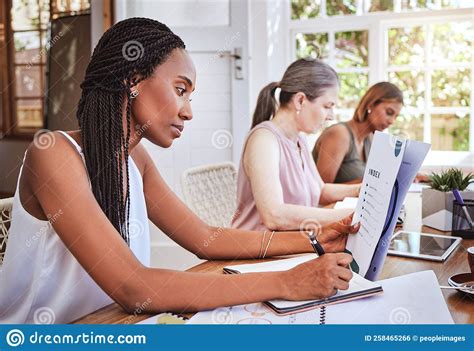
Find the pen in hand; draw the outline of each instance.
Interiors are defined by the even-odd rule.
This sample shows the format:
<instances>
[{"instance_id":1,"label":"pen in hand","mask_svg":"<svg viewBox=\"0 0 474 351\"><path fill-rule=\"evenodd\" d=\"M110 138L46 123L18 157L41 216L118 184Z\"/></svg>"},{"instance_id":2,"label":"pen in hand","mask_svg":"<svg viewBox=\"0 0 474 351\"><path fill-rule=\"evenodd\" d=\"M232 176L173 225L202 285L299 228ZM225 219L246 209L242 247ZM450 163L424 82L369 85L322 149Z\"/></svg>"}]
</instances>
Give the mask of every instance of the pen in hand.
<instances>
[{"instance_id":1,"label":"pen in hand","mask_svg":"<svg viewBox=\"0 0 474 351\"><path fill-rule=\"evenodd\" d=\"M322 246L317 240L313 230L311 230L310 232L309 230L308 236L311 244L316 254L317 252L318 256L321 256L325 254L325 252Z\"/></svg>"},{"instance_id":2,"label":"pen in hand","mask_svg":"<svg viewBox=\"0 0 474 351\"><path fill-rule=\"evenodd\" d=\"M312 247L315 253L320 257L325 254L325 251L321 244L319 243L313 230L312 230L308 232L308 236ZM348 269L352 271L350 264L348 265Z\"/></svg>"}]
</instances>

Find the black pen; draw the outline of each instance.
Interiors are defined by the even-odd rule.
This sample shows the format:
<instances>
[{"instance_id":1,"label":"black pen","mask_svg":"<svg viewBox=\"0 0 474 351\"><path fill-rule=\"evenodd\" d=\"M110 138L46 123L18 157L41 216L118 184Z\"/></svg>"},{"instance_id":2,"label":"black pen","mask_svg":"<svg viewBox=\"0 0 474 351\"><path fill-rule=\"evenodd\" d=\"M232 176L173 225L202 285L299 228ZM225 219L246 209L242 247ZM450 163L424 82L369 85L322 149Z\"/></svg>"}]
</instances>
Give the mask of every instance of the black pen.
<instances>
[{"instance_id":1,"label":"black pen","mask_svg":"<svg viewBox=\"0 0 474 351\"><path fill-rule=\"evenodd\" d=\"M316 254L317 252L318 256L321 256L325 254L325 252L321 244L317 241L316 236L314 233L314 231L309 231L308 236L311 244Z\"/></svg>"},{"instance_id":2,"label":"black pen","mask_svg":"<svg viewBox=\"0 0 474 351\"><path fill-rule=\"evenodd\" d=\"M325 254L325 251L320 243L317 241L316 236L314 233L314 231L309 231L308 236L310 240L310 242L314 250L318 255L320 257ZM353 271L351 266L349 263L348 268L349 270Z\"/></svg>"}]
</instances>

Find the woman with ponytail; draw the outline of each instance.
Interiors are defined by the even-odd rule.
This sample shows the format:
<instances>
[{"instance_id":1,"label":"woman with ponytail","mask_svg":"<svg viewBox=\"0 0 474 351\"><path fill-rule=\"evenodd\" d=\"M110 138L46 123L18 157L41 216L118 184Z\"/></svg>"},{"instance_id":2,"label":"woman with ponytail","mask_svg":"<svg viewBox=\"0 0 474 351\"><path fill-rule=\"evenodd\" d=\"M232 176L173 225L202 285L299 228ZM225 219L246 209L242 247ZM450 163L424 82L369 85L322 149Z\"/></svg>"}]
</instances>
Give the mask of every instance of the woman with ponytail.
<instances>
[{"instance_id":1,"label":"woman with ponytail","mask_svg":"<svg viewBox=\"0 0 474 351\"><path fill-rule=\"evenodd\" d=\"M352 211L347 209L330 209L317 207L321 204L328 204L349 196L358 196L360 185L347 185L325 184L322 180L313 161L303 133L315 133L325 121L333 118L333 108L337 101L339 84L336 72L328 65L317 59L299 59L291 64L285 72L281 81L271 83L262 89L259 95L252 122L252 127L244 147L238 175L238 207L233 220L233 227L250 230L295 230L324 225L347 218Z\"/></svg>"},{"instance_id":2,"label":"woman with ponytail","mask_svg":"<svg viewBox=\"0 0 474 351\"><path fill-rule=\"evenodd\" d=\"M82 93L77 112L80 129L75 131L60 131L44 133L35 138L25 154L14 199L9 239L0 275L0 323L68 323L115 301L127 311L136 313L136 305L145 313L169 311L181 313L274 299L305 300L333 295L339 289L347 289L352 274L346 267L352 259L350 255L342 253L347 235L358 230L347 223L338 223L320 228L318 239L328 254L284 272L227 275L181 272L150 267L149 220L180 245L203 259L250 259L313 251L309 239L288 231L269 235L265 232L215 228L204 223L184 205L165 183L151 158L141 143L141 138L166 149L182 134L185 122L192 120L190 96L195 87L195 68L182 40L164 25L151 19L131 18L115 24L103 35L94 51L81 87Z\"/></svg>"}]
</instances>

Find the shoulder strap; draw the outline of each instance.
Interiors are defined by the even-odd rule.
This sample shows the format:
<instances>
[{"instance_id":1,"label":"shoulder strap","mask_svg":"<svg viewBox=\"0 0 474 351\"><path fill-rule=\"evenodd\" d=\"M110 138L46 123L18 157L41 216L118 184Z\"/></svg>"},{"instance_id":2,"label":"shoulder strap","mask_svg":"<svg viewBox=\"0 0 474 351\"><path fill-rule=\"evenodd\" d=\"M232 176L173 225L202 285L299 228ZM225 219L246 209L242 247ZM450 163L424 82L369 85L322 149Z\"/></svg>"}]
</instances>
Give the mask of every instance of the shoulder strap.
<instances>
[{"instance_id":1,"label":"shoulder strap","mask_svg":"<svg viewBox=\"0 0 474 351\"><path fill-rule=\"evenodd\" d=\"M80 154L82 154L82 148L80 146L70 135L63 131L57 131L60 133L64 136L65 136L68 141L75 147Z\"/></svg>"},{"instance_id":2,"label":"shoulder strap","mask_svg":"<svg viewBox=\"0 0 474 351\"><path fill-rule=\"evenodd\" d=\"M65 136L68 141L74 146L80 155L83 161L85 166L86 166L86 163L84 155L80 146L72 137L65 132L63 131L57 131L60 133L64 136Z\"/></svg>"},{"instance_id":3,"label":"shoulder strap","mask_svg":"<svg viewBox=\"0 0 474 351\"><path fill-rule=\"evenodd\" d=\"M365 158L365 162L367 162L371 147L372 141L372 135L370 135L364 139L364 148L363 150Z\"/></svg>"},{"instance_id":4,"label":"shoulder strap","mask_svg":"<svg viewBox=\"0 0 474 351\"><path fill-rule=\"evenodd\" d=\"M341 124L345 126L350 136L351 141L350 142L350 147L348 152L349 156L355 149L355 143L354 136L347 122L341 122Z\"/></svg>"}]
</instances>

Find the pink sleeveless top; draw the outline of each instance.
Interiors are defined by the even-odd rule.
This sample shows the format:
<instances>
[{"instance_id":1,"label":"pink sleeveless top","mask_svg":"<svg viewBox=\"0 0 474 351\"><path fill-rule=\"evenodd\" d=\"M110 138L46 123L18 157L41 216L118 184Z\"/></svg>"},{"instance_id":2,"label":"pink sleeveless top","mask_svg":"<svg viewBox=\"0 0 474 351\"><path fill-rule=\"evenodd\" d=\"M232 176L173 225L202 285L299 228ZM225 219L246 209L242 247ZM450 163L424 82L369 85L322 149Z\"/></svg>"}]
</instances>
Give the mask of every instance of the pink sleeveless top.
<instances>
[{"instance_id":1,"label":"pink sleeveless top","mask_svg":"<svg viewBox=\"0 0 474 351\"><path fill-rule=\"evenodd\" d=\"M274 176L279 176L283 195L283 200L285 204L290 204L315 207L318 206L320 195L324 183L317 170L308 147L304 136L299 135L298 140L301 150L301 157L296 143L285 136L272 121L265 121L253 128L248 135L246 140L239 167L237 183L237 209L232 221L232 227L241 229L252 230L263 230L268 229L263 222L261 217L257 209L251 186L250 181L244 169L243 162L246 144L252 133L259 129L263 128L269 130L276 136L279 146L280 155L279 174ZM299 228L286 228L289 230Z\"/></svg>"}]
</instances>

